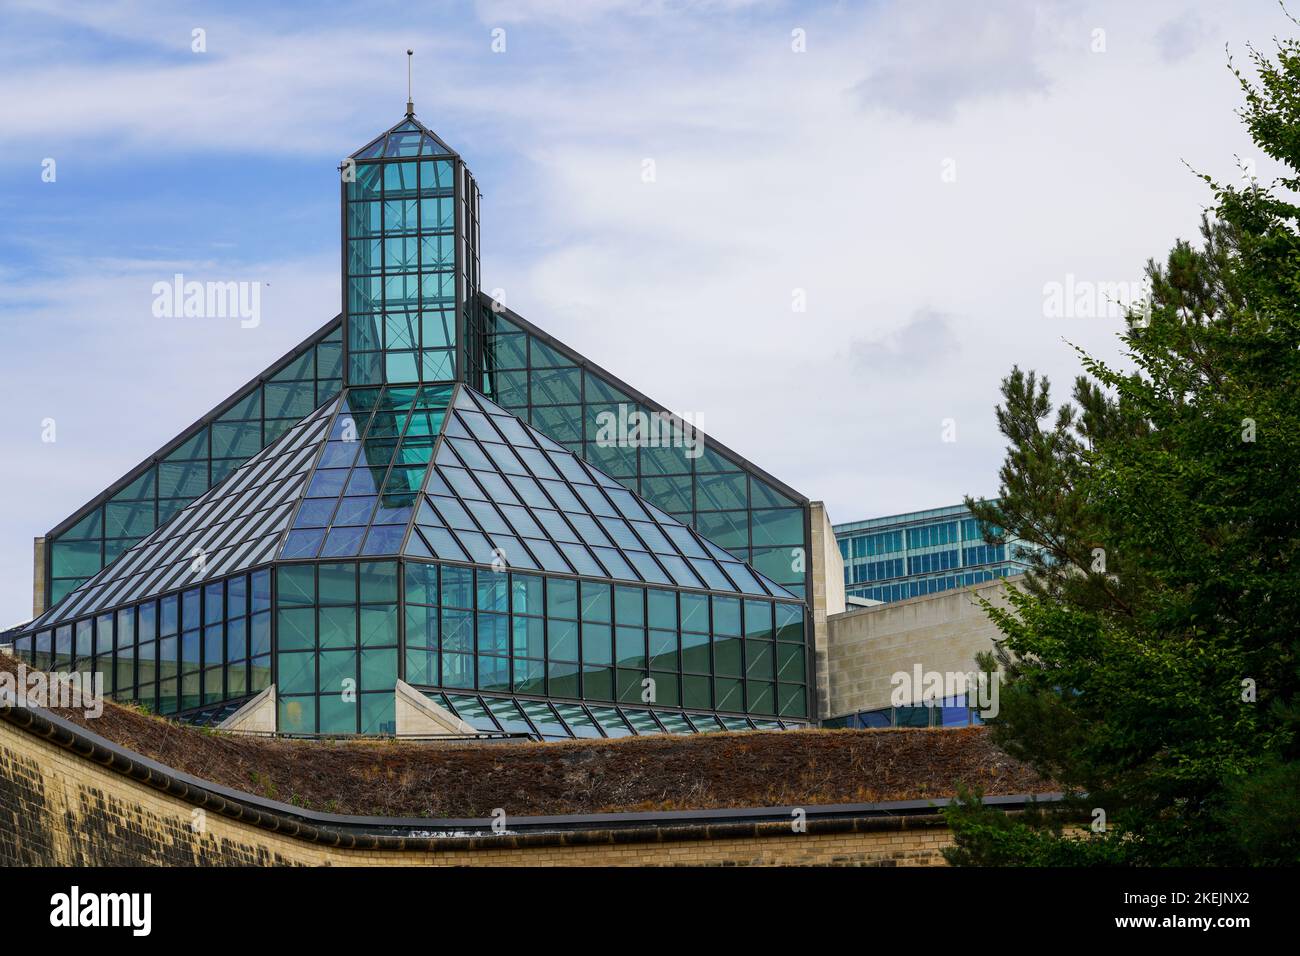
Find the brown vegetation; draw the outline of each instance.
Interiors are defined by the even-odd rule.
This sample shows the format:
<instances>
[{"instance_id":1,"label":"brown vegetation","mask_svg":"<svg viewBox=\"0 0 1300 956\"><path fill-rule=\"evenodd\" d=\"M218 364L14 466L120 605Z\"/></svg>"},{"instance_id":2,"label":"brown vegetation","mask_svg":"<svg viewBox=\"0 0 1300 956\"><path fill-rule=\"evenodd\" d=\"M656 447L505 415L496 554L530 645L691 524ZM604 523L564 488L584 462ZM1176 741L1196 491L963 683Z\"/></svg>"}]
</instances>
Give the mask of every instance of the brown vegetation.
<instances>
[{"instance_id":1,"label":"brown vegetation","mask_svg":"<svg viewBox=\"0 0 1300 956\"><path fill-rule=\"evenodd\" d=\"M429 818L484 818L498 807L515 816L622 811L809 805L951 797L960 783L990 795L1047 792L1055 788L992 745L983 729L854 731L846 730L775 731L564 742L448 745L390 741L323 742L243 737L189 727L106 702L103 715L90 720L77 710L56 710L60 715L121 746L196 777L299 806L336 813ZM0 668L14 669L18 661L0 655Z\"/></svg>"}]
</instances>

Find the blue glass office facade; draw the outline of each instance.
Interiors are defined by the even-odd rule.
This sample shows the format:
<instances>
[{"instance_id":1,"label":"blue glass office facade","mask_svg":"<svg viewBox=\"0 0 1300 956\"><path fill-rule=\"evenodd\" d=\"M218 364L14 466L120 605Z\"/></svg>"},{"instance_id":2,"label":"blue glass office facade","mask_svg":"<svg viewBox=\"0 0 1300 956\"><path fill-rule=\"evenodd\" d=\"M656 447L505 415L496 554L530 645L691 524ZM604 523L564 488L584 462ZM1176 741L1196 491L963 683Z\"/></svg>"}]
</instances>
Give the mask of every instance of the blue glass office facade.
<instances>
[{"instance_id":1,"label":"blue glass office facade","mask_svg":"<svg viewBox=\"0 0 1300 956\"><path fill-rule=\"evenodd\" d=\"M843 561L846 595L888 603L975 584L1020 573L1026 565L1015 558L1020 543L1012 540L997 545L986 543L982 529L964 505L958 505L835 525L834 529Z\"/></svg>"},{"instance_id":2,"label":"blue glass office facade","mask_svg":"<svg viewBox=\"0 0 1300 956\"><path fill-rule=\"evenodd\" d=\"M952 728L974 726L983 723L980 710L972 705L966 693L949 697L945 697L933 703L908 706L879 708L861 711L823 720L820 725L825 728L838 729L937 728Z\"/></svg>"}]
</instances>

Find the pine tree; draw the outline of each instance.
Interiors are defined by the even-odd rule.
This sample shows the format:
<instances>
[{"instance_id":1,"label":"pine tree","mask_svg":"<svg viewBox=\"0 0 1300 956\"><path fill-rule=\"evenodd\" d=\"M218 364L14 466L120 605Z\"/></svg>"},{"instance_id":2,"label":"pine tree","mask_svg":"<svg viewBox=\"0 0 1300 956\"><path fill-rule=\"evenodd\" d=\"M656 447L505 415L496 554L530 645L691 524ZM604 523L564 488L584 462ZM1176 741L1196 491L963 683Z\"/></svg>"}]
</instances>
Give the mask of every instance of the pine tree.
<instances>
[{"instance_id":1,"label":"pine tree","mask_svg":"<svg viewBox=\"0 0 1300 956\"><path fill-rule=\"evenodd\" d=\"M1288 38L1269 57L1252 48L1253 80L1229 63L1246 96L1241 116L1256 146L1288 172L1273 185L1208 183L1215 198L1196 245L1180 240L1161 263L1149 261L1150 308L1130 311L1120 337L1133 370L1124 373L1080 351L1084 374L1075 381L1071 400L1054 409L1048 380L1016 368L1004 379L997 423L1009 442L997 501L967 501L995 542L1001 533L1037 545L1025 583L1004 611L985 605L1004 635L997 655L1006 677L993 734L1000 746L1082 796L1072 807L1090 821L1098 807L1106 813L1104 831L1062 835L1059 819L998 820L973 797L949 813L957 839L954 863L1295 864L1300 859L1300 577L1295 566L1300 543L1300 209L1287 195L1300 190L1300 43Z\"/></svg>"}]
</instances>

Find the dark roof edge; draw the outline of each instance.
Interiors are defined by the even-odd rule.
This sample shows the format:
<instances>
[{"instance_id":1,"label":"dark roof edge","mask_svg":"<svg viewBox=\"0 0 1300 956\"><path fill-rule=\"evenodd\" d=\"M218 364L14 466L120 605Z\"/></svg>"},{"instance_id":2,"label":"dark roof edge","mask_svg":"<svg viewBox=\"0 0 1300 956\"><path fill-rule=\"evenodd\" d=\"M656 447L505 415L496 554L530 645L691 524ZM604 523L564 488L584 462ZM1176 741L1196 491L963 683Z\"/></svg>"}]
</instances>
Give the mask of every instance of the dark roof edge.
<instances>
[{"instance_id":1,"label":"dark roof edge","mask_svg":"<svg viewBox=\"0 0 1300 956\"><path fill-rule=\"evenodd\" d=\"M563 845L586 845L781 836L796 832L791 823L795 809L805 811L807 833L867 832L943 825L942 809L953 801L948 798L878 803L826 805L797 808L757 808L522 817L507 818L508 832L493 834L493 820L410 819L326 814L295 807L196 778L129 750L41 707L0 706L0 719L136 781L223 816L299 839L346 849L417 850L430 851L481 850ZM1007 812L1020 811L1034 804L1061 804L1063 793L986 796L983 802Z\"/></svg>"},{"instance_id":2,"label":"dark roof edge","mask_svg":"<svg viewBox=\"0 0 1300 956\"><path fill-rule=\"evenodd\" d=\"M46 539L60 535L69 529L94 508L106 502L115 494L140 477L149 469L182 444L193 431L202 426L210 425L217 418L236 404L237 399L248 389L264 382L284 367L305 353L308 347L314 347L335 322L341 324L343 316L339 313L252 379L236 389L209 412L183 429L146 459L138 464L46 533Z\"/></svg>"},{"instance_id":3,"label":"dark roof edge","mask_svg":"<svg viewBox=\"0 0 1300 956\"><path fill-rule=\"evenodd\" d=\"M480 291L479 295L482 304L504 314L513 322L519 325L529 334L537 337L550 347L572 359L576 365L598 374L639 402L647 406L653 411L668 413L676 423L683 424L682 419L673 412L644 394L604 368L525 319L507 306L496 302L489 294ZM787 485L744 457L711 437L706 436L708 446L736 464L756 474L788 497L793 498L801 507L810 504L811 499Z\"/></svg>"}]
</instances>

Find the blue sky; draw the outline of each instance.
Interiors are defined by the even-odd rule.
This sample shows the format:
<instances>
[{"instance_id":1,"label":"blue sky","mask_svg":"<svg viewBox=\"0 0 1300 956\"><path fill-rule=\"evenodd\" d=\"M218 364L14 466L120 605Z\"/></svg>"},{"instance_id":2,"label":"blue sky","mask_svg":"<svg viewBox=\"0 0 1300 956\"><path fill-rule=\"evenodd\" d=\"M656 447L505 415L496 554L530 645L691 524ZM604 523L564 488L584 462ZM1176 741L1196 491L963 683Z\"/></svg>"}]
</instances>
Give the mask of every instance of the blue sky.
<instances>
[{"instance_id":1,"label":"blue sky","mask_svg":"<svg viewBox=\"0 0 1300 956\"><path fill-rule=\"evenodd\" d=\"M17 623L29 609L32 537L44 532L339 311L337 163L403 114L406 47L414 47L416 114L466 156L483 190L483 285L524 315L811 497L825 500L835 521L927 508L994 491L1003 446L992 416L999 380L1016 361L1068 384L1077 367L1069 343L1112 356L1118 317L1045 315L1045 283L1137 281L1144 262L1193 232L1208 194L1182 162L1225 179L1238 176L1234 153L1268 174L1231 112L1240 98L1224 59L1290 26L1270 0L1221 6L1208 3L841 3L497 0L476 3L10 2L0 13L0 389L4 389L0 620ZM265 282L261 324L153 318L151 286L179 271L199 280ZM940 440L946 418L956 420L957 442ZM43 160L56 160L56 182L41 181ZM58 440L42 442L42 421L53 418ZM205 30L206 52L191 50L194 29ZM644 160L655 161L656 182L642 181ZM808 310L791 310L796 289Z\"/></svg>"}]
</instances>

